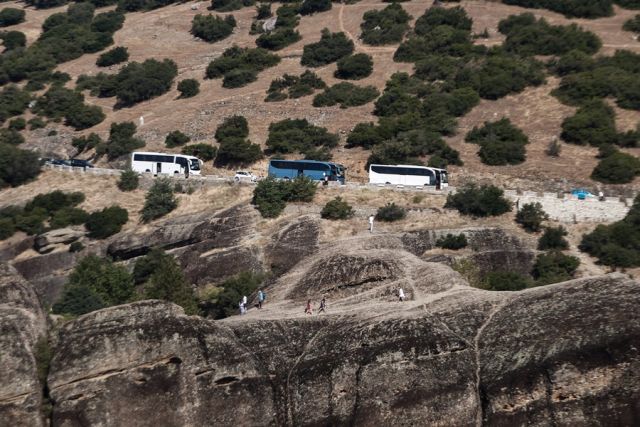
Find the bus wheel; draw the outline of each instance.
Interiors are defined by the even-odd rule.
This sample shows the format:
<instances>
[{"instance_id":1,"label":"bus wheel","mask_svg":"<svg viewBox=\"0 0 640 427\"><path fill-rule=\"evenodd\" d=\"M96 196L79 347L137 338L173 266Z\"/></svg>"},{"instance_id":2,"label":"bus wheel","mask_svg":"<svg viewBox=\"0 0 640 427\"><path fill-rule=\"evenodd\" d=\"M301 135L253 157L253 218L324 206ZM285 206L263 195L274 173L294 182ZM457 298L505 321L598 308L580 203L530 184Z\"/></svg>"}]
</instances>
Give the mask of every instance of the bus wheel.
<instances>
[{"instance_id":1,"label":"bus wheel","mask_svg":"<svg viewBox=\"0 0 640 427\"><path fill-rule=\"evenodd\" d=\"M147 170L146 168L145 173L150 173L151 172L148 168Z\"/></svg>"}]
</instances>

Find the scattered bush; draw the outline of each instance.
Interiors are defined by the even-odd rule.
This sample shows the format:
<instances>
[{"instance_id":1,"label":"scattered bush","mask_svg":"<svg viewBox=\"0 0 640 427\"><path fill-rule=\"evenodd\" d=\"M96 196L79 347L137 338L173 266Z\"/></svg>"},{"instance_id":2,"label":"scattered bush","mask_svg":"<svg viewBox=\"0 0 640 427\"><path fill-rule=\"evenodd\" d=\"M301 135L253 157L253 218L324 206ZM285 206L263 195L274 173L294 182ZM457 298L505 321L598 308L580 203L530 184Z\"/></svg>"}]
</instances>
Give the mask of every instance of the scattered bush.
<instances>
[{"instance_id":1,"label":"scattered bush","mask_svg":"<svg viewBox=\"0 0 640 427\"><path fill-rule=\"evenodd\" d=\"M107 154L109 161L131 153L137 149L144 147L145 145L144 141L134 137L136 130L136 125L132 122L125 122L121 123L112 123L110 130L110 135L108 141L104 144L97 146L97 154Z\"/></svg>"},{"instance_id":2,"label":"scattered bush","mask_svg":"<svg viewBox=\"0 0 640 427\"><path fill-rule=\"evenodd\" d=\"M386 222L392 222L400 220L406 218L406 211L403 207L399 206L392 202L393 203L388 203L384 206L379 208L378 209L374 219Z\"/></svg>"},{"instance_id":3,"label":"scattered bush","mask_svg":"<svg viewBox=\"0 0 640 427\"><path fill-rule=\"evenodd\" d=\"M274 218L280 215L286 206L286 202L308 202L312 201L317 187L314 181L304 176L300 176L290 181L280 180L276 180L271 177L261 181L257 185L254 191L252 202L256 207L262 216L266 218Z\"/></svg>"},{"instance_id":4,"label":"scattered bush","mask_svg":"<svg viewBox=\"0 0 640 427\"><path fill-rule=\"evenodd\" d=\"M5 8L0 11L0 27L5 27L18 24L25 21L25 11L21 9L11 8Z\"/></svg>"},{"instance_id":5,"label":"scattered bush","mask_svg":"<svg viewBox=\"0 0 640 427\"><path fill-rule=\"evenodd\" d=\"M326 128L319 127L312 125L305 119L287 119L277 122L271 123L269 127L269 133L266 145L271 152L276 153L292 153L299 152L304 153L318 147L334 148L338 143L338 136L334 134L329 133Z\"/></svg>"},{"instance_id":6,"label":"scattered bush","mask_svg":"<svg viewBox=\"0 0 640 427\"><path fill-rule=\"evenodd\" d=\"M38 99L34 111L38 114L54 119L65 118L65 124L72 127L76 130L83 130L94 126L104 120L106 116L98 106L84 104L84 96L80 93L61 86L52 86L45 94Z\"/></svg>"},{"instance_id":7,"label":"scattered bush","mask_svg":"<svg viewBox=\"0 0 640 427\"><path fill-rule=\"evenodd\" d=\"M624 23L623 28L626 31L634 32L636 33L640 33L640 14L638 14L631 18Z\"/></svg>"},{"instance_id":8,"label":"scattered bush","mask_svg":"<svg viewBox=\"0 0 640 427\"><path fill-rule=\"evenodd\" d=\"M121 173L120 177L118 181L117 185L120 190L125 192L132 191L138 188L139 182L139 174L130 169L127 169Z\"/></svg>"},{"instance_id":9,"label":"scattered bush","mask_svg":"<svg viewBox=\"0 0 640 427\"><path fill-rule=\"evenodd\" d=\"M292 180L284 181L285 194L285 200L289 202L310 202L313 200L317 187L316 182L305 176L298 176Z\"/></svg>"},{"instance_id":10,"label":"scattered bush","mask_svg":"<svg viewBox=\"0 0 640 427\"><path fill-rule=\"evenodd\" d=\"M50 229L57 229L66 227L72 225L80 225L86 222L89 218L89 214L85 211L79 208L71 207L63 207L63 208L56 210L53 214L49 222Z\"/></svg>"},{"instance_id":11,"label":"scattered bush","mask_svg":"<svg viewBox=\"0 0 640 427\"><path fill-rule=\"evenodd\" d=\"M543 18L536 20L534 15L529 13L518 15L512 15L500 22L498 27L499 31L507 36L504 46L506 50L524 55L561 55L573 50L581 51L587 54L594 54L603 46L598 36L591 32L583 30L575 24L567 26L551 25Z\"/></svg>"},{"instance_id":12,"label":"scattered bush","mask_svg":"<svg viewBox=\"0 0 640 427\"><path fill-rule=\"evenodd\" d=\"M188 145L182 148L182 153L189 155L194 156L204 161L209 161L213 160L216 156L217 150L214 146L208 144L202 143L194 144Z\"/></svg>"},{"instance_id":13,"label":"scattered bush","mask_svg":"<svg viewBox=\"0 0 640 427\"><path fill-rule=\"evenodd\" d=\"M352 207L344 200L340 197L336 197L325 204L321 212L321 217L325 219L334 220L338 220L349 219L354 215L354 211Z\"/></svg>"},{"instance_id":14,"label":"scattered bush","mask_svg":"<svg viewBox=\"0 0 640 427\"><path fill-rule=\"evenodd\" d=\"M256 1L252 0L212 0L210 9L222 12L227 12L241 9L241 8L254 5Z\"/></svg>"},{"instance_id":15,"label":"scattered bush","mask_svg":"<svg viewBox=\"0 0 640 427\"><path fill-rule=\"evenodd\" d=\"M592 19L609 16L613 15L612 0L565 0L561 1L547 0L504 0L504 4L533 8L538 8L547 9L564 15L569 18L585 18Z\"/></svg>"},{"instance_id":16,"label":"scattered bush","mask_svg":"<svg viewBox=\"0 0 640 427\"><path fill-rule=\"evenodd\" d=\"M262 48L275 51L280 50L302 39L302 38L298 31L291 28L281 28L268 33L261 34L256 40L256 45Z\"/></svg>"},{"instance_id":17,"label":"scattered bush","mask_svg":"<svg viewBox=\"0 0 640 427\"><path fill-rule=\"evenodd\" d=\"M218 149L215 162L217 166L246 166L255 162L263 157L262 151L259 145L252 143L248 140L233 137L222 141Z\"/></svg>"},{"instance_id":18,"label":"scattered bush","mask_svg":"<svg viewBox=\"0 0 640 427\"><path fill-rule=\"evenodd\" d=\"M123 226L128 220L128 214L127 210L115 205L90 214L86 221L85 226L89 232L89 237L97 239L104 239L120 232Z\"/></svg>"},{"instance_id":19,"label":"scattered bush","mask_svg":"<svg viewBox=\"0 0 640 427\"><path fill-rule=\"evenodd\" d=\"M531 279L517 272L499 271L490 272L484 276L484 289L495 291L516 291L524 289L532 285Z\"/></svg>"},{"instance_id":20,"label":"scattered bush","mask_svg":"<svg viewBox=\"0 0 640 427\"><path fill-rule=\"evenodd\" d=\"M132 62L121 69L119 73L114 76L115 91L115 95L118 101L118 105L123 107L130 106L140 102L148 100L166 93L170 89L174 79L177 74L177 65L172 60L166 59L161 62L154 59L149 59L142 63Z\"/></svg>"},{"instance_id":21,"label":"scattered bush","mask_svg":"<svg viewBox=\"0 0 640 427\"><path fill-rule=\"evenodd\" d=\"M173 148L184 145L190 142L190 138L179 130L175 130L166 135L165 142L165 146L169 148Z\"/></svg>"},{"instance_id":22,"label":"scattered bush","mask_svg":"<svg viewBox=\"0 0 640 427\"><path fill-rule=\"evenodd\" d=\"M315 13L327 11L332 8L332 0L303 0L303 1L298 11L302 15L310 15Z\"/></svg>"},{"instance_id":23,"label":"scattered bush","mask_svg":"<svg viewBox=\"0 0 640 427\"><path fill-rule=\"evenodd\" d=\"M235 18L231 15L227 15L224 19L219 16L198 14L193 18L191 32L194 36L211 43L224 39L232 34L233 30L236 26Z\"/></svg>"},{"instance_id":24,"label":"scattered bush","mask_svg":"<svg viewBox=\"0 0 640 427\"><path fill-rule=\"evenodd\" d=\"M270 102L275 102L284 100L288 98L298 98L313 94L315 89L323 89L327 87L320 77L313 72L307 70L299 76L285 74L281 77L272 81L267 92L268 95L265 101Z\"/></svg>"},{"instance_id":25,"label":"scattered bush","mask_svg":"<svg viewBox=\"0 0 640 427\"><path fill-rule=\"evenodd\" d=\"M26 127L26 121L24 118L20 117L10 121L8 125L8 129L18 131L24 130Z\"/></svg>"},{"instance_id":26,"label":"scattered bush","mask_svg":"<svg viewBox=\"0 0 640 427\"><path fill-rule=\"evenodd\" d=\"M127 61L129 57L128 49L125 47L116 47L100 55L96 61L96 65L100 67L105 67L118 64Z\"/></svg>"},{"instance_id":27,"label":"scattered bush","mask_svg":"<svg viewBox=\"0 0 640 427\"><path fill-rule=\"evenodd\" d=\"M437 8L439 7L428 8L423 15L416 20L415 25L415 33L422 36L429 34L438 27L443 26L448 26L459 30L470 31L472 26L472 19L468 17L467 12L461 7L457 6L452 8Z\"/></svg>"},{"instance_id":28,"label":"scattered bush","mask_svg":"<svg viewBox=\"0 0 640 427\"><path fill-rule=\"evenodd\" d=\"M0 92L0 122L5 120L10 117L21 115L28 107L29 103L31 100L31 95L28 91L20 89L14 85L6 85Z\"/></svg>"},{"instance_id":29,"label":"scattered bush","mask_svg":"<svg viewBox=\"0 0 640 427\"><path fill-rule=\"evenodd\" d=\"M0 33L0 37L3 41L3 44L5 48L5 53L14 50L18 48L25 47L26 45L26 38L25 34L19 31L10 31L6 32Z\"/></svg>"},{"instance_id":30,"label":"scattered bush","mask_svg":"<svg viewBox=\"0 0 640 427\"><path fill-rule=\"evenodd\" d=\"M469 184L464 186L454 194L449 194L444 208L450 208L457 209L462 215L470 215L479 217L496 216L511 211L512 207L510 202L504 198L502 190L492 185L483 185L479 187L474 184Z\"/></svg>"},{"instance_id":31,"label":"scattered bush","mask_svg":"<svg viewBox=\"0 0 640 427\"><path fill-rule=\"evenodd\" d=\"M364 43L371 45L380 45L397 43L401 42L405 34L409 29L408 21L412 18L398 3L394 3L381 10L370 10L365 13L361 25L362 32L360 37Z\"/></svg>"},{"instance_id":32,"label":"scattered bush","mask_svg":"<svg viewBox=\"0 0 640 427\"><path fill-rule=\"evenodd\" d=\"M53 306L53 313L60 314L81 315L101 308L125 303L130 301L134 295L134 284L131 276L124 267L115 265L108 259L99 257L95 255L89 255L81 260L75 267L64 287L63 294L61 300Z\"/></svg>"},{"instance_id":33,"label":"scattered bush","mask_svg":"<svg viewBox=\"0 0 640 427\"><path fill-rule=\"evenodd\" d=\"M14 129L0 128L0 144L9 145L19 145L25 142L24 138L20 132Z\"/></svg>"},{"instance_id":34,"label":"scattered bush","mask_svg":"<svg viewBox=\"0 0 640 427\"><path fill-rule=\"evenodd\" d=\"M29 125L30 130L42 129L42 128L46 127L46 123L40 118L38 117L34 117L27 122Z\"/></svg>"},{"instance_id":35,"label":"scattered bush","mask_svg":"<svg viewBox=\"0 0 640 427\"><path fill-rule=\"evenodd\" d=\"M236 115L225 118L224 120L217 128L215 134L215 138L220 142L230 138L246 138L249 134L248 122L245 117Z\"/></svg>"},{"instance_id":36,"label":"scattered bush","mask_svg":"<svg viewBox=\"0 0 640 427\"><path fill-rule=\"evenodd\" d=\"M272 67L280 62L280 58L276 55L270 53L266 50L261 48L251 49L234 46L224 51L222 56L210 62L206 70L206 78L212 79L224 77L223 86L229 88L243 86L257 79L257 73L267 68Z\"/></svg>"},{"instance_id":37,"label":"scattered bush","mask_svg":"<svg viewBox=\"0 0 640 427\"><path fill-rule=\"evenodd\" d=\"M369 76L373 70L372 56L362 53L346 56L337 61L337 69L335 73L335 78L358 80Z\"/></svg>"},{"instance_id":38,"label":"scattered bush","mask_svg":"<svg viewBox=\"0 0 640 427\"><path fill-rule=\"evenodd\" d=\"M561 152L562 147L559 141L555 138L549 143L545 152L546 155L552 157L559 157Z\"/></svg>"},{"instance_id":39,"label":"scattered bush","mask_svg":"<svg viewBox=\"0 0 640 427\"><path fill-rule=\"evenodd\" d=\"M36 177L41 171L37 153L30 151L20 149L11 145L0 143L0 188L7 186L16 187L25 183Z\"/></svg>"},{"instance_id":40,"label":"scattered bush","mask_svg":"<svg viewBox=\"0 0 640 427\"><path fill-rule=\"evenodd\" d=\"M257 12L256 19L259 20L264 20L269 18L273 15L271 11L271 4L269 3L261 3L256 6L256 14Z\"/></svg>"},{"instance_id":41,"label":"scattered bush","mask_svg":"<svg viewBox=\"0 0 640 427\"><path fill-rule=\"evenodd\" d=\"M447 235L439 238L436 242L436 246L444 249L457 250L467 247L468 244L466 236L463 234L454 235L449 233Z\"/></svg>"},{"instance_id":42,"label":"scattered bush","mask_svg":"<svg viewBox=\"0 0 640 427\"><path fill-rule=\"evenodd\" d=\"M77 241L73 242L69 245L69 252L73 253L77 253L82 251L85 247L81 242Z\"/></svg>"},{"instance_id":43,"label":"scattered bush","mask_svg":"<svg viewBox=\"0 0 640 427\"><path fill-rule=\"evenodd\" d=\"M158 299L172 302L182 307L187 315L193 315L198 313L197 303L193 290L189 284L181 268L173 256L169 255L158 249L154 249L150 253L136 261L134 268L134 278L141 279L135 274L140 272L139 264L144 265L146 274L143 295L144 299Z\"/></svg>"},{"instance_id":44,"label":"scattered bush","mask_svg":"<svg viewBox=\"0 0 640 427\"><path fill-rule=\"evenodd\" d=\"M178 202L174 195L174 192L169 179L165 178L161 178L156 180L148 192L145 198L145 203L141 213L142 221L146 223L164 216L175 209L178 204Z\"/></svg>"},{"instance_id":45,"label":"scattered bush","mask_svg":"<svg viewBox=\"0 0 640 427\"><path fill-rule=\"evenodd\" d=\"M515 221L523 227L527 232L537 232L541 230L542 222L548 219L548 215L544 211L541 204L538 202L533 203L528 203L523 205L516 214Z\"/></svg>"},{"instance_id":46,"label":"scattered bush","mask_svg":"<svg viewBox=\"0 0 640 427\"><path fill-rule=\"evenodd\" d=\"M375 86L371 86L362 87L346 82L342 82L325 89L325 91L315 96L313 102L313 107L323 107L332 106L339 104L341 108L345 108L364 105L372 101L380 95Z\"/></svg>"},{"instance_id":47,"label":"scattered bush","mask_svg":"<svg viewBox=\"0 0 640 427\"><path fill-rule=\"evenodd\" d=\"M480 145L479 155L483 163L490 165L495 165L518 164L524 162L525 158L525 145L529 142L527 136L519 129L511 124L510 119L504 118L496 122L485 122L482 128L474 127L465 138L465 142L475 143Z\"/></svg>"},{"instance_id":48,"label":"scattered bush","mask_svg":"<svg viewBox=\"0 0 640 427\"><path fill-rule=\"evenodd\" d=\"M551 249L560 250L568 249L569 245L567 241L564 237L568 234L565 228L561 226L556 227L546 227L543 235L539 238L538 245L538 250L547 250Z\"/></svg>"},{"instance_id":49,"label":"scattered bush","mask_svg":"<svg viewBox=\"0 0 640 427\"><path fill-rule=\"evenodd\" d=\"M622 184L632 182L636 176L640 175L640 159L630 154L619 152L615 152L607 157L603 158L594 169L591 175L591 179L609 184Z\"/></svg>"},{"instance_id":50,"label":"scattered bush","mask_svg":"<svg viewBox=\"0 0 640 427\"><path fill-rule=\"evenodd\" d=\"M100 137L94 133L89 134L91 135L78 137L73 138L71 144L75 147L77 151L77 155L89 150L93 149L104 143Z\"/></svg>"},{"instance_id":51,"label":"scattered bush","mask_svg":"<svg viewBox=\"0 0 640 427\"><path fill-rule=\"evenodd\" d=\"M179 98L189 98L194 96L198 94L200 85L198 81L194 79L186 79L179 82L177 86L177 90L181 93L180 94Z\"/></svg>"},{"instance_id":52,"label":"scattered bush","mask_svg":"<svg viewBox=\"0 0 640 427\"><path fill-rule=\"evenodd\" d=\"M317 67L334 62L345 56L352 54L354 49L354 44L343 32L335 33L331 33L326 28L322 30L321 40L319 42L310 44L304 46L300 65L312 67Z\"/></svg>"},{"instance_id":53,"label":"scattered bush","mask_svg":"<svg viewBox=\"0 0 640 427\"><path fill-rule=\"evenodd\" d=\"M572 279L575 272L580 264L579 259L575 257L566 255L559 251L551 251L538 255L533 267L532 273L537 285L543 285L561 282Z\"/></svg>"},{"instance_id":54,"label":"scattered bush","mask_svg":"<svg viewBox=\"0 0 640 427\"><path fill-rule=\"evenodd\" d=\"M578 109L574 115L565 119L562 124L562 129L561 138L566 142L574 144L598 146L609 143L617 143L625 139L626 135L618 135L615 125L615 113L612 108L600 100L595 100L587 103ZM638 135L635 135L632 145L636 144Z\"/></svg>"}]
</instances>

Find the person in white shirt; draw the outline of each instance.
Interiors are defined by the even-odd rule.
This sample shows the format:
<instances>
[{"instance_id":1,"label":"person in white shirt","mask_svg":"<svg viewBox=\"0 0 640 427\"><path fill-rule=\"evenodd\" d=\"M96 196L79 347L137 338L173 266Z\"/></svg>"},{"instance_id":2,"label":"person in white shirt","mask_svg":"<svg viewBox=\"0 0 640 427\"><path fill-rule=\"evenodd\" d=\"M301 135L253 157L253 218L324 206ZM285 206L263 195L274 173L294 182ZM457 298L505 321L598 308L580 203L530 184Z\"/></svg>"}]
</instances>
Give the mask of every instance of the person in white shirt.
<instances>
[{"instance_id":1,"label":"person in white shirt","mask_svg":"<svg viewBox=\"0 0 640 427\"><path fill-rule=\"evenodd\" d=\"M374 216L375 215L370 215L368 220L369 222L369 229L371 233L373 232Z\"/></svg>"},{"instance_id":2,"label":"person in white shirt","mask_svg":"<svg viewBox=\"0 0 640 427\"><path fill-rule=\"evenodd\" d=\"M404 301L405 297L405 296L404 292L402 288L399 288L398 290L398 294L399 300L400 302Z\"/></svg>"}]
</instances>

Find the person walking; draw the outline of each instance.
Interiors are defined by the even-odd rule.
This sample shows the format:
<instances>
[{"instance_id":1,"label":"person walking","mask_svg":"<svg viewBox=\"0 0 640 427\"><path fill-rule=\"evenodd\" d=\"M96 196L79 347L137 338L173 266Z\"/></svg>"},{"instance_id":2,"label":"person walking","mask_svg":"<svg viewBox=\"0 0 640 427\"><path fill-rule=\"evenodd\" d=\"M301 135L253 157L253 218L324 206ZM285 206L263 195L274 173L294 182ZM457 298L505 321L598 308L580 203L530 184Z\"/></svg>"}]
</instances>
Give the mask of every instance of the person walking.
<instances>
[{"instance_id":1,"label":"person walking","mask_svg":"<svg viewBox=\"0 0 640 427\"><path fill-rule=\"evenodd\" d=\"M305 314L313 315L312 314L312 304L310 298L307 302L305 310Z\"/></svg>"},{"instance_id":2,"label":"person walking","mask_svg":"<svg viewBox=\"0 0 640 427\"><path fill-rule=\"evenodd\" d=\"M239 303L239 307L240 313L241 315L245 314L246 310L246 309L242 301L242 299Z\"/></svg>"},{"instance_id":3,"label":"person walking","mask_svg":"<svg viewBox=\"0 0 640 427\"><path fill-rule=\"evenodd\" d=\"M265 293L264 293L261 288L258 292L258 309L262 309L262 305L265 299Z\"/></svg>"},{"instance_id":4,"label":"person walking","mask_svg":"<svg viewBox=\"0 0 640 427\"><path fill-rule=\"evenodd\" d=\"M369 228L371 234L373 231L374 217L373 213L372 215L370 215L368 220L369 222Z\"/></svg>"},{"instance_id":5,"label":"person walking","mask_svg":"<svg viewBox=\"0 0 640 427\"><path fill-rule=\"evenodd\" d=\"M405 298L404 290L401 288L399 288L398 291L399 302L403 302Z\"/></svg>"},{"instance_id":6,"label":"person walking","mask_svg":"<svg viewBox=\"0 0 640 427\"><path fill-rule=\"evenodd\" d=\"M326 304L326 302L325 297L323 297L320 303L319 310L318 309L318 314L325 312Z\"/></svg>"},{"instance_id":7,"label":"person walking","mask_svg":"<svg viewBox=\"0 0 640 427\"><path fill-rule=\"evenodd\" d=\"M247 297L245 294L242 299L242 302L245 308L245 312L246 310L247 304L248 302Z\"/></svg>"}]
</instances>

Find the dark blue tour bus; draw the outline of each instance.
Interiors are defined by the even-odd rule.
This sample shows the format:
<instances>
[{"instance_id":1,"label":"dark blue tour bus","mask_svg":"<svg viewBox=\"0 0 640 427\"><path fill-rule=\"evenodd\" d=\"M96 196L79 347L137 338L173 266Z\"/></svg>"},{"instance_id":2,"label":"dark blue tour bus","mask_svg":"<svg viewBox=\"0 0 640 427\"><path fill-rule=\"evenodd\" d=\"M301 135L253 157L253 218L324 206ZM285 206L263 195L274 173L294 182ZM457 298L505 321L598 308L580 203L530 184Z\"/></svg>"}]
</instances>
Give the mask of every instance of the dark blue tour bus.
<instances>
[{"instance_id":1,"label":"dark blue tour bus","mask_svg":"<svg viewBox=\"0 0 640 427\"><path fill-rule=\"evenodd\" d=\"M345 167L337 163L308 160L271 160L269 164L268 175L275 178L286 179L293 179L298 176L305 176L311 179L323 181L327 175L330 181L337 181L344 185L345 181Z\"/></svg>"}]
</instances>

